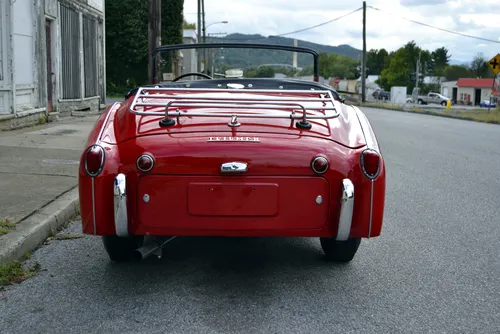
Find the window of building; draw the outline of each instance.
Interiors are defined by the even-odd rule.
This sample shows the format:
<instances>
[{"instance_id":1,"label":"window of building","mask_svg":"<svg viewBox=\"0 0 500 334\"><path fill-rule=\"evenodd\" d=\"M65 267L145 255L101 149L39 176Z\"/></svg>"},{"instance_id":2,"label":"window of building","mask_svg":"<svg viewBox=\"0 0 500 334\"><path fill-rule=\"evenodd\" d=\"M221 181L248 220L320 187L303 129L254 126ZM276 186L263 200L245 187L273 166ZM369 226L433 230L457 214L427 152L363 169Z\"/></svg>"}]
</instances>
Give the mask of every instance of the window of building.
<instances>
[{"instance_id":1,"label":"window of building","mask_svg":"<svg viewBox=\"0 0 500 334\"><path fill-rule=\"evenodd\" d=\"M62 78L62 84L61 86L63 99L77 99L81 98L81 87L80 44L80 25L79 14L72 9L62 4L60 5L61 18L60 22L61 26L61 44Z\"/></svg>"},{"instance_id":2,"label":"window of building","mask_svg":"<svg viewBox=\"0 0 500 334\"><path fill-rule=\"evenodd\" d=\"M84 67L85 75L84 79L85 91L85 97L93 97L98 95L98 80L97 51L98 44L97 31L97 24L96 20L86 16L83 16L83 45Z\"/></svg>"}]
</instances>

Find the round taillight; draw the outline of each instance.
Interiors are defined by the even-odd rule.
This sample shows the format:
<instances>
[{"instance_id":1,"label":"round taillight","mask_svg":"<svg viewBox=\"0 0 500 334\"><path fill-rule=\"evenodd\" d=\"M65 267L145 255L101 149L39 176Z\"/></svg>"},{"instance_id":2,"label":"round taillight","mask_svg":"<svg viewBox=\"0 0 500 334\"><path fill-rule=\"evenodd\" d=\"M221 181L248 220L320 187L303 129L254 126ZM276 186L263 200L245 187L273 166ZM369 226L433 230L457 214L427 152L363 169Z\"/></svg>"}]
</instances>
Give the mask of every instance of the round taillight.
<instances>
[{"instance_id":1,"label":"round taillight","mask_svg":"<svg viewBox=\"0 0 500 334\"><path fill-rule=\"evenodd\" d=\"M324 173L328 170L329 164L328 160L324 157L320 156L313 159L311 163L311 167L314 172L318 174L322 174Z\"/></svg>"},{"instance_id":2,"label":"round taillight","mask_svg":"<svg viewBox=\"0 0 500 334\"><path fill-rule=\"evenodd\" d=\"M140 171L144 172L148 172L149 171L153 168L154 164L154 160L151 155L147 154L142 154L137 160L137 167Z\"/></svg>"},{"instance_id":3,"label":"round taillight","mask_svg":"<svg viewBox=\"0 0 500 334\"><path fill-rule=\"evenodd\" d=\"M379 175L380 171L380 155L375 151L371 149L367 149L362 152L361 157L361 166L363 173L367 178L371 179L375 179Z\"/></svg>"},{"instance_id":4,"label":"round taillight","mask_svg":"<svg viewBox=\"0 0 500 334\"><path fill-rule=\"evenodd\" d=\"M97 145L93 145L88 148L85 154L85 170L88 175L92 177L99 175L103 168L105 155L104 150L101 146Z\"/></svg>"}]
</instances>

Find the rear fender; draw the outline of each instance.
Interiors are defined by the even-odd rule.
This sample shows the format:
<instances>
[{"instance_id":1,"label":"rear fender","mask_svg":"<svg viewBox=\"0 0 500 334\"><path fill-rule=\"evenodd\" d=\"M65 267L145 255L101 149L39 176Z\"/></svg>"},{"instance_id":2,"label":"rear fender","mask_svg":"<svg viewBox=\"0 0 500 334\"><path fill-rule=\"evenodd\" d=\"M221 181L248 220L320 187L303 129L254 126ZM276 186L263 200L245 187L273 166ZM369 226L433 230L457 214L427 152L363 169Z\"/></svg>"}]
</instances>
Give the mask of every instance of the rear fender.
<instances>
[{"instance_id":1,"label":"rear fender","mask_svg":"<svg viewBox=\"0 0 500 334\"><path fill-rule=\"evenodd\" d=\"M119 161L119 153L116 145L108 143L103 139L109 140L114 138L113 119L121 103L115 103L107 108L99 117L89 135L83 151L80 158L78 177L80 210L82 222L82 229L85 234L114 234L113 215L113 210L108 208L113 208L113 196L99 190L106 189L113 189L114 178L119 168L116 162ZM85 155L87 148L95 144L100 145L104 150L104 165L102 170L97 176L93 177L89 176L85 170Z\"/></svg>"},{"instance_id":2,"label":"rear fender","mask_svg":"<svg viewBox=\"0 0 500 334\"><path fill-rule=\"evenodd\" d=\"M351 172L352 177L355 180L354 189L354 207L353 222L350 237L376 237L380 235L382 229L385 203L386 183L386 177L385 164L380 147L375 134L371 125L365 114L359 108L352 106L357 115L360 122L367 145L363 150L359 150L358 154L354 154L352 164L356 168ZM363 174L361 164L361 154L364 149L371 149L379 153L381 157L380 164L380 172L377 178L370 180Z\"/></svg>"}]
</instances>

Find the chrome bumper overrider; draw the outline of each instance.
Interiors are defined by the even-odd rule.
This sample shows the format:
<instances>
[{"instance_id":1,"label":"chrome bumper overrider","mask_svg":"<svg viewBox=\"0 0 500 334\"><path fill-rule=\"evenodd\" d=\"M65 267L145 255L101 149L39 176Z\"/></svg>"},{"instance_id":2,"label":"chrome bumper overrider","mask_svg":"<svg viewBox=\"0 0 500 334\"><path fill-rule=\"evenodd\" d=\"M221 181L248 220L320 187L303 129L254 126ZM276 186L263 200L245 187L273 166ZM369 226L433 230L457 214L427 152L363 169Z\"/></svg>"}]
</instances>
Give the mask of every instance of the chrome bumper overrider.
<instances>
[{"instance_id":1,"label":"chrome bumper overrider","mask_svg":"<svg viewBox=\"0 0 500 334\"><path fill-rule=\"evenodd\" d=\"M116 232L117 236L123 237L128 236L128 217L127 206L126 183L126 179L125 175L120 173L115 177L114 186L114 220Z\"/></svg>"},{"instance_id":2,"label":"chrome bumper overrider","mask_svg":"<svg viewBox=\"0 0 500 334\"><path fill-rule=\"evenodd\" d=\"M348 239L350 234L351 227L353 214L354 204L354 186L351 180L347 179L344 179L343 182L341 202L340 215L337 235L335 240L343 241Z\"/></svg>"}]
</instances>

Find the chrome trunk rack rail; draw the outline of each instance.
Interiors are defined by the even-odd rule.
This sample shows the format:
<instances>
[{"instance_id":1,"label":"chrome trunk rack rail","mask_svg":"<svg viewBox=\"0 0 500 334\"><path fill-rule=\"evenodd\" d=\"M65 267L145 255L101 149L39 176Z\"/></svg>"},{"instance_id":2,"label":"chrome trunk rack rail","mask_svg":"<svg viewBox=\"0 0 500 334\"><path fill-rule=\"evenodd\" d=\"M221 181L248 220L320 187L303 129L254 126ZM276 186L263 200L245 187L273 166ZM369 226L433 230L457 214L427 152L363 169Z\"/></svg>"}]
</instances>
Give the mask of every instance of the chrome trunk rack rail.
<instances>
[{"instance_id":1,"label":"chrome trunk rack rail","mask_svg":"<svg viewBox=\"0 0 500 334\"><path fill-rule=\"evenodd\" d=\"M232 120L227 125L232 126L239 126L238 117L245 118L278 118L294 120L299 120L296 126L307 130L312 127L307 119L330 119L340 116L335 107L333 95L329 90L276 90L254 89L232 89L168 88L140 87L137 92L130 106L129 111L134 114L148 116L166 116L160 122L160 126L173 126L175 122L174 118L185 117L228 117ZM185 110L180 110L181 107L227 109L272 109L285 111L289 110L291 114L266 112L256 113L218 112L197 112ZM283 96L269 95L257 97L245 96L237 96L244 94L252 94L256 93L297 95L295 96ZM219 96L199 96L194 93L204 93L208 94L217 93L226 93ZM323 114L308 115L307 111L323 111ZM321 105L305 106L306 102L310 104L315 102ZM163 111L146 110L163 107ZM303 94L313 94L319 97L307 97ZM137 110L137 107L142 107L142 110ZM146 100L153 100L151 103Z\"/></svg>"}]
</instances>

